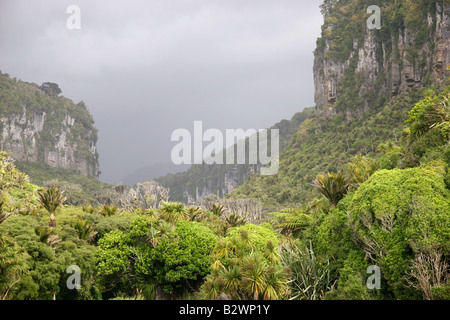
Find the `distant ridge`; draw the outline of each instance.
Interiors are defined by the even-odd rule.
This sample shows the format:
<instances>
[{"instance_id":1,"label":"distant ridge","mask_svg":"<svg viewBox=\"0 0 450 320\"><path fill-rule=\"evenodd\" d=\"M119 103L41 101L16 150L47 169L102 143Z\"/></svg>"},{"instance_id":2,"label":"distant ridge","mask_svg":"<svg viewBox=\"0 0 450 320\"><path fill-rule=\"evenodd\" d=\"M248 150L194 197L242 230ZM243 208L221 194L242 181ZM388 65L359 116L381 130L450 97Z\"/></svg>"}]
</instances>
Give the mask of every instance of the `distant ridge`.
<instances>
[{"instance_id":1,"label":"distant ridge","mask_svg":"<svg viewBox=\"0 0 450 320\"><path fill-rule=\"evenodd\" d=\"M192 165L177 165L170 163L159 163L143 167L136 170L132 173L122 178L117 184L121 184L130 186L150 180L153 180L160 177L164 176L168 174L174 174L182 172L188 170Z\"/></svg>"}]
</instances>

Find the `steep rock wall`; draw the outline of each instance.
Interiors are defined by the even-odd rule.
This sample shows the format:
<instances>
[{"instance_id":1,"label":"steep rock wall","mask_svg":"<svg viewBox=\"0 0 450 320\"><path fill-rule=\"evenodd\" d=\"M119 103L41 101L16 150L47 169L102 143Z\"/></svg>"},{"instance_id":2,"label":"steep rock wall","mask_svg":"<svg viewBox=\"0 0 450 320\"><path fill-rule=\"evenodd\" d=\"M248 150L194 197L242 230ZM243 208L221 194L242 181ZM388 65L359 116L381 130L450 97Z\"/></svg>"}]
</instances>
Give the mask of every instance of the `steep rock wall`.
<instances>
[{"instance_id":1,"label":"steep rock wall","mask_svg":"<svg viewBox=\"0 0 450 320\"><path fill-rule=\"evenodd\" d=\"M381 29L367 29L366 22L370 14L367 14L367 4L363 1L326 0L322 6L322 12L325 21L322 30L322 36L317 43L314 67L315 101L319 113L324 116L330 116L339 113L345 113L348 121L372 108L377 108L393 97L412 89L418 89L432 85L441 86L445 84L449 75L447 67L450 63L450 5L448 0L432 1L423 0L413 1L406 0L398 1L375 1L381 8Z\"/></svg>"},{"instance_id":2,"label":"steep rock wall","mask_svg":"<svg viewBox=\"0 0 450 320\"><path fill-rule=\"evenodd\" d=\"M98 155L96 146L97 136L97 130L93 125L93 120L84 103L75 104L69 99L62 97L51 97L42 92L37 85L23 82L12 79L6 74L0 74L0 148L10 153L13 158L19 161L44 162L54 167L72 169L86 176L99 177Z\"/></svg>"}]
</instances>

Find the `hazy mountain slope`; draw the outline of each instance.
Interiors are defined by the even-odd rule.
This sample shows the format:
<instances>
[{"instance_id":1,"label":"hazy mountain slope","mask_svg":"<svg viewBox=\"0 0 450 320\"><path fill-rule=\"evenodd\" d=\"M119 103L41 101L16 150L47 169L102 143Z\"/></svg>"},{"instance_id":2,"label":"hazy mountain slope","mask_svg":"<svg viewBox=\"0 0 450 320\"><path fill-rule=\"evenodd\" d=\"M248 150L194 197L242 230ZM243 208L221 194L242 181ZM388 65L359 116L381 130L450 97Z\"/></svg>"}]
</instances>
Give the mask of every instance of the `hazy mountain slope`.
<instances>
[{"instance_id":1,"label":"hazy mountain slope","mask_svg":"<svg viewBox=\"0 0 450 320\"><path fill-rule=\"evenodd\" d=\"M210 194L217 194L221 197L229 193L238 186L243 184L253 172L259 171L259 165L220 165L216 164L210 165L203 164L199 165L193 165L188 171L176 174L172 174L156 179L158 183L165 187L170 188L170 199L173 201L181 201L187 203L193 203ZM295 114L291 120L283 120L270 128L275 129L279 129L280 145L280 153L290 142L293 135L298 129L299 125L309 117L312 112L312 108L307 108L300 112Z\"/></svg>"},{"instance_id":2,"label":"hazy mountain slope","mask_svg":"<svg viewBox=\"0 0 450 320\"><path fill-rule=\"evenodd\" d=\"M190 167L190 165L177 165L170 163L159 163L156 164L140 168L136 170L130 174L126 176L121 179L120 183L126 185L133 185L140 182L143 182L164 176L168 174L174 174L188 170Z\"/></svg>"}]
</instances>

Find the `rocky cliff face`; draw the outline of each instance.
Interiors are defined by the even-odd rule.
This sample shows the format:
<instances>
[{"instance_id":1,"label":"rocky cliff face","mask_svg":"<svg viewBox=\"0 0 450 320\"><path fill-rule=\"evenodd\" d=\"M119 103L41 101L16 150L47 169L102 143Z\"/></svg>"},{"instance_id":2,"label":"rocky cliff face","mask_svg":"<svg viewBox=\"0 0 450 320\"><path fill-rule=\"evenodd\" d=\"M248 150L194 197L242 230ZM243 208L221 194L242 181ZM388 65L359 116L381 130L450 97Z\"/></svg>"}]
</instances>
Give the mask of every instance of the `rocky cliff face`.
<instances>
[{"instance_id":1,"label":"rocky cliff face","mask_svg":"<svg viewBox=\"0 0 450 320\"><path fill-rule=\"evenodd\" d=\"M367 29L366 21L371 16L367 12L367 5L364 1L326 0L322 6L322 12L325 20L322 30L322 37L318 40L314 68L315 100L320 115L327 116L342 112L346 114L347 120L351 120L362 113L380 106L392 97L406 92L410 89L418 89L432 85L440 86L445 84L449 75L447 67L450 63L450 5L448 0L432 1L421 0L413 1L376 1L381 8L381 29Z\"/></svg>"},{"instance_id":2,"label":"rocky cliff face","mask_svg":"<svg viewBox=\"0 0 450 320\"><path fill-rule=\"evenodd\" d=\"M13 158L19 161L44 162L54 167L72 169L86 176L99 177L98 155L96 147L97 131L93 124L93 120L83 103L76 105L70 100L63 97L52 97L47 95L39 89L37 85L10 79L6 74L0 74L0 148L10 153Z\"/></svg>"},{"instance_id":3,"label":"rocky cliff face","mask_svg":"<svg viewBox=\"0 0 450 320\"><path fill-rule=\"evenodd\" d=\"M183 186L183 197L181 198L177 197L176 189L172 187L171 192L171 198L190 204L195 204L211 194L214 194L221 198L230 193L236 188L244 183L248 179L250 175L254 173L260 169L261 165L223 165L222 169L218 165L214 165L208 169L206 165L198 165L198 170L204 174L207 170L216 174L201 182L191 183L192 181ZM223 171L217 175L216 170Z\"/></svg>"}]
</instances>

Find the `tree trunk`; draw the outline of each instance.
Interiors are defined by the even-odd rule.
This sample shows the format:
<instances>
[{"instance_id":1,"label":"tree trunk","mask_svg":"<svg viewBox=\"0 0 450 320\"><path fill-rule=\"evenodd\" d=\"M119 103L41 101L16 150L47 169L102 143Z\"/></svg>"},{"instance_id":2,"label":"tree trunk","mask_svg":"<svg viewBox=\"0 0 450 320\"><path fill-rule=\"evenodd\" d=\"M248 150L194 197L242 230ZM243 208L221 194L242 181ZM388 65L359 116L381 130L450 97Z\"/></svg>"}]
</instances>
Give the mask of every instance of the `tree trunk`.
<instances>
[{"instance_id":1,"label":"tree trunk","mask_svg":"<svg viewBox=\"0 0 450 320\"><path fill-rule=\"evenodd\" d=\"M56 225L54 214L52 211L50 214L50 219L49 226L51 227L55 227Z\"/></svg>"},{"instance_id":2,"label":"tree trunk","mask_svg":"<svg viewBox=\"0 0 450 320\"><path fill-rule=\"evenodd\" d=\"M164 292L162 288L158 286L157 288L155 300L169 300L170 298L168 294Z\"/></svg>"}]
</instances>

